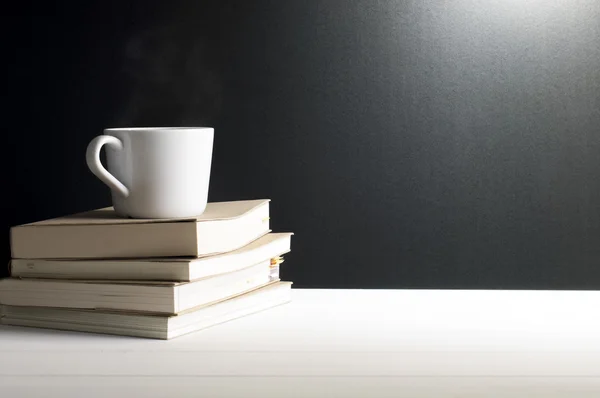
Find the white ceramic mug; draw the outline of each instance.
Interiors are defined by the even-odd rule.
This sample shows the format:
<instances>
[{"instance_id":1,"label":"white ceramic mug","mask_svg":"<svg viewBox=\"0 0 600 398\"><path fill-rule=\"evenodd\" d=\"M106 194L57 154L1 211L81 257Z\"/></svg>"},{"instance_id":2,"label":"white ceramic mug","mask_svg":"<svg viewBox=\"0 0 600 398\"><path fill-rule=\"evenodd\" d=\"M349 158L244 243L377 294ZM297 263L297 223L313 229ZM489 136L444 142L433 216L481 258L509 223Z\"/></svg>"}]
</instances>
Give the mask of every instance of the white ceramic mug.
<instances>
[{"instance_id":1,"label":"white ceramic mug","mask_svg":"<svg viewBox=\"0 0 600 398\"><path fill-rule=\"evenodd\" d=\"M211 167L214 133L214 128L170 127L162 128L113 128L105 129L103 134L93 139L87 147L86 159L89 169L111 189L113 205L118 214L125 217L140 218L171 218L192 217L203 213L207 204ZM107 171L100 162L100 150L106 144Z\"/></svg>"}]
</instances>

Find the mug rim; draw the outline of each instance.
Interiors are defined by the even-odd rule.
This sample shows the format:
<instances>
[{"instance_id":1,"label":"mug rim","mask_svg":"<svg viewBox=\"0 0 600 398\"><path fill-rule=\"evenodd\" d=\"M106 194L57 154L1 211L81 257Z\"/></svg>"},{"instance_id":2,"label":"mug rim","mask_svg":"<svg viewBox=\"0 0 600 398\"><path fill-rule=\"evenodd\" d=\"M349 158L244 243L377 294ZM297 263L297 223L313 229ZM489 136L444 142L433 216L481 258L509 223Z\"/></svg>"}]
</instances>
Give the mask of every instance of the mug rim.
<instances>
[{"instance_id":1,"label":"mug rim","mask_svg":"<svg viewBox=\"0 0 600 398\"><path fill-rule=\"evenodd\" d=\"M215 129L211 127L124 127L120 128L105 128L104 130L105 132L122 131L137 131L141 132L146 131L161 131L184 130L207 130L212 131Z\"/></svg>"}]
</instances>

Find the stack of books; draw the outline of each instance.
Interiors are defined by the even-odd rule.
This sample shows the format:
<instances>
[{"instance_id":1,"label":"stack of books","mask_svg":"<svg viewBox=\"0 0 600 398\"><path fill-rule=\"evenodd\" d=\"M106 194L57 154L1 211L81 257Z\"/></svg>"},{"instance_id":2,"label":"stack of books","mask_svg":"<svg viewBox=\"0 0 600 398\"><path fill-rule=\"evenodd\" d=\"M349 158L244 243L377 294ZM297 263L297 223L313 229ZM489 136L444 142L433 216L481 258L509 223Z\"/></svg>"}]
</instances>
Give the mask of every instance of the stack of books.
<instances>
[{"instance_id":1,"label":"stack of books","mask_svg":"<svg viewBox=\"0 0 600 398\"><path fill-rule=\"evenodd\" d=\"M118 217L112 208L108 208L12 227L10 277L0 280L1 324L169 339L283 304L291 300L291 282L281 282L279 268L285 254L291 251L291 233L273 233L269 226L269 199L257 200L209 203L204 213L198 217L182 219L130 219Z\"/></svg>"}]
</instances>

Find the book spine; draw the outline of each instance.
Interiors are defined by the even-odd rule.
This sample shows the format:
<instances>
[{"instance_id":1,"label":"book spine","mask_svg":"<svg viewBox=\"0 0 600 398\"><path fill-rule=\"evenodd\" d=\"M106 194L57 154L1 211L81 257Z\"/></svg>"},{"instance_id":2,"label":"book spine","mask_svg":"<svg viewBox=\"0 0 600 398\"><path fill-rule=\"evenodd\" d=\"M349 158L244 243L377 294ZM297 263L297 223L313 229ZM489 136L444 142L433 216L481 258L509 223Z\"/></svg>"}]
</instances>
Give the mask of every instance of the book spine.
<instances>
[{"instance_id":1,"label":"book spine","mask_svg":"<svg viewBox=\"0 0 600 398\"><path fill-rule=\"evenodd\" d=\"M11 228L11 252L12 258L46 259L71 258L133 258L194 256L197 250L196 227L196 222L177 222L175 223L157 223L122 225L97 225L23 226Z\"/></svg>"}]
</instances>

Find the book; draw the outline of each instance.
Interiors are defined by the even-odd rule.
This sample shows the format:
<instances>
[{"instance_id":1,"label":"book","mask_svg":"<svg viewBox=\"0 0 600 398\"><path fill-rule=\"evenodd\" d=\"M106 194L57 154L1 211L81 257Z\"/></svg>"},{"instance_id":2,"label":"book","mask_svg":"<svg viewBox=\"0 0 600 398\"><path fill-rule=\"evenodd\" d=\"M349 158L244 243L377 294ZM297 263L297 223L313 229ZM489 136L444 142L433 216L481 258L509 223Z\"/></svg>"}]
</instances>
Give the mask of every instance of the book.
<instances>
[{"instance_id":1,"label":"book","mask_svg":"<svg viewBox=\"0 0 600 398\"><path fill-rule=\"evenodd\" d=\"M204 213L198 217L170 219L135 219L119 217L112 207L11 227L10 233L12 258L40 259L63 258L133 258L202 256L227 252L244 246L269 232L269 199L226 202L212 202L208 204Z\"/></svg>"},{"instance_id":2,"label":"book","mask_svg":"<svg viewBox=\"0 0 600 398\"><path fill-rule=\"evenodd\" d=\"M5 305L0 306L0 324L76 331L160 339L170 339L272 308L287 303L291 301L291 282L274 282L264 287L259 288L245 294L197 308L177 315L160 315L60 308L11 306Z\"/></svg>"},{"instance_id":3,"label":"book","mask_svg":"<svg viewBox=\"0 0 600 398\"><path fill-rule=\"evenodd\" d=\"M10 264L11 276L17 278L79 279L86 280L104 279L109 280L147 280L170 281L192 281L220 274L239 270L258 263L264 260L282 256L291 250L291 241L292 233L268 233L245 246L230 252L197 258L164 258L105 260L91 259L84 260L74 259L11 259Z\"/></svg>"},{"instance_id":4,"label":"book","mask_svg":"<svg viewBox=\"0 0 600 398\"><path fill-rule=\"evenodd\" d=\"M279 279L279 263L270 259L243 269L190 282L147 281L69 280L27 279L7 278L0 280L0 304L20 306L30 306L135 311L168 314L176 314L199 306L245 293Z\"/></svg>"}]
</instances>

